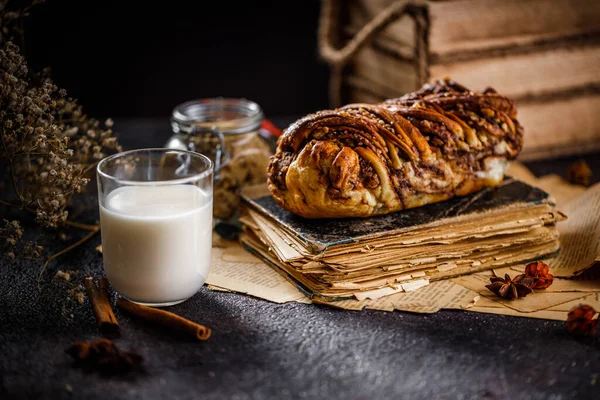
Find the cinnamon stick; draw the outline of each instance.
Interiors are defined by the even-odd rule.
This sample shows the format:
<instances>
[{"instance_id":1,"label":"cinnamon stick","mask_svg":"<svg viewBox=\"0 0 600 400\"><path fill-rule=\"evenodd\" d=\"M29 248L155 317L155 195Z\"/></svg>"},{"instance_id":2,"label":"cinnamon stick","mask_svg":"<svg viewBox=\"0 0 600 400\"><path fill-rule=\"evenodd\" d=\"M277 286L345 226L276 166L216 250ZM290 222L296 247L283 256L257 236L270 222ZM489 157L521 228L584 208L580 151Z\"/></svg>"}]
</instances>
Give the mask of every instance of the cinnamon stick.
<instances>
[{"instance_id":1,"label":"cinnamon stick","mask_svg":"<svg viewBox=\"0 0 600 400\"><path fill-rule=\"evenodd\" d=\"M120 337L120 331L117 319L114 314L110 303L108 291L108 280L104 276L100 281L100 288L97 287L93 280L93 278L88 276L84 278L83 282L92 305L93 311L100 331L106 338L116 338Z\"/></svg>"},{"instance_id":2,"label":"cinnamon stick","mask_svg":"<svg viewBox=\"0 0 600 400\"><path fill-rule=\"evenodd\" d=\"M108 279L107 278L103 276L99 281L99 289L101 294L107 301L110 305L109 285ZM111 306L111 310L112 312L112 308Z\"/></svg>"},{"instance_id":3,"label":"cinnamon stick","mask_svg":"<svg viewBox=\"0 0 600 400\"><path fill-rule=\"evenodd\" d=\"M179 331L185 334L190 335L199 340L207 340L211 334L211 329L170 312L134 303L120 297L116 303L117 307L128 313L141 318L149 322L165 326Z\"/></svg>"}]
</instances>

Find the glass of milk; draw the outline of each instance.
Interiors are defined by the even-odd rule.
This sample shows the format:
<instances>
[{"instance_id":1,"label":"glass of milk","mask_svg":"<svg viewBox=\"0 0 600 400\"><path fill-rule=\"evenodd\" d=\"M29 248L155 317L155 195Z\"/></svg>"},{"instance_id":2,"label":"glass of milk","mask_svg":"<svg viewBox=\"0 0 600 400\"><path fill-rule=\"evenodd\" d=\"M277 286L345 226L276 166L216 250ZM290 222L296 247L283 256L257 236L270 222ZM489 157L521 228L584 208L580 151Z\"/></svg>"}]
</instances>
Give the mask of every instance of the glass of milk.
<instances>
[{"instance_id":1,"label":"glass of milk","mask_svg":"<svg viewBox=\"0 0 600 400\"><path fill-rule=\"evenodd\" d=\"M213 162L202 154L183 150L165 149L140 149L120 153L103 159L97 166L98 187L104 269L106 276L113 287L120 295L133 302L156 307L173 305L189 299L202 287L209 272L211 259L213 216Z\"/></svg>"}]
</instances>

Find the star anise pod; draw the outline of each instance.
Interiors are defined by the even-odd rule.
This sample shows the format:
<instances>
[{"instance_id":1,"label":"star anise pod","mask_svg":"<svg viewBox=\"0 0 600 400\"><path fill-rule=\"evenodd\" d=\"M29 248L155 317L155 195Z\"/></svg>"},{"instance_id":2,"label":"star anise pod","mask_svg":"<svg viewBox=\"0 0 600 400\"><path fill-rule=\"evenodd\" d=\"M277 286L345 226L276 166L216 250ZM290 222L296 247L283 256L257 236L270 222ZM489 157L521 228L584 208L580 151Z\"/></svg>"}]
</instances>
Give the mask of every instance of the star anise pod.
<instances>
[{"instance_id":1,"label":"star anise pod","mask_svg":"<svg viewBox=\"0 0 600 400\"><path fill-rule=\"evenodd\" d=\"M516 276L513 280L513 282L522 284L532 289L535 283L534 278L530 277L525 274L521 274Z\"/></svg>"},{"instance_id":2,"label":"star anise pod","mask_svg":"<svg viewBox=\"0 0 600 400\"><path fill-rule=\"evenodd\" d=\"M590 305L580 305L575 307L568 313L568 317L566 323L568 332L577 336L591 336L597 328L598 324L598 319L593 319L596 313L596 312Z\"/></svg>"},{"instance_id":3,"label":"star anise pod","mask_svg":"<svg viewBox=\"0 0 600 400\"><path fill-rule=\"evenodd\" d=\"M523 297L532 292L532 289L526 285L518 282L513 281L507 273L504 278L498 277L494 277L490 278L491 284L485 286L490 290L501 297L506 298L510 300Z\"/></svg>"},{"instance_id":4,"label":"star anise pod","mask_svg":"<svg viewBox=\"0 0 600 400\"><path fill-rule=\"evenodd\" d=\"M99 340L87 342L76 342L64 351L75 359L75 365L83 368L89 371L98 371L103 374L110 375L122 374L139 370L143 361L143 357L134 352L121 350L116 344L107 339L99 339Z\"/></svg>"}]
</instances>

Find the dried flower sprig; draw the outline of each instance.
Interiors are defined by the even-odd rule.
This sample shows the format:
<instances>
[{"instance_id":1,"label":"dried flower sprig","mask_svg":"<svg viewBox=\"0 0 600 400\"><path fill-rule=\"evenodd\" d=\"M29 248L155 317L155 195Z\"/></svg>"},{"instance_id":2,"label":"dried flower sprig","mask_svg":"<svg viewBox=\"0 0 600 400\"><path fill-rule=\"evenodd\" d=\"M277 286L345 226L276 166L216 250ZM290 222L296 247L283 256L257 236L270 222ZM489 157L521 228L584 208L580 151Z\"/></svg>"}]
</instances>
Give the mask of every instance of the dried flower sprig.
<instances>
[{"instance_id":1,"label":"dried flower sprig","mask_svg":"<svg viewBox=\"0 0 600 400\"><path fill-rule=\"evenodd\" d=\"M103 124L85 114L77 101L69 97L64 89L60 89L52 82L48 70L36 73L28 68L25 58L21 54L18 46L9 41L23 36L20 20L29 13L30 8L42 1L34 1L22 10L8 9L12 2L0 0L0 172L0 204L33 214L36 222L45 228L56 228L65 224L88 230L90 234L61 252L46 258L45 267L50 260L84 242L99 230L97 226L76 223L68 220L68 209L74 196L83 192L90 180L89 175L99 160L108 155L122 150L112 130L112 120L108 120ZM23 233L19 221L12 221L0 231L0 235L5 241L0 246L7 248L8 257L14 257L18 242ZM34 242L23 247L24 251L19 256L39 258L43 249ZM20 233L16 233L15 222Z\"/></svg>"},{"instance_id":2,"label":"dried flower sprig","mask_svg":"<svg viewBox=\"0 0 600 400\"><path fill-rule=\"evenodd\" d=\"M592 306L580 304L569 311L566 323L567 329L570 334L577 336L591 336L596 330L599 323L598 319L593 319L597 313Z\"/></svg>"},{"instance_id":3,"label":"dried flower sprig","mask_svg":"<svg viewBox=\"0 0 600 400\"><path fill-rule=\"evenodd\" d=\"M108 153L121 150L111 129L112 121L108 121L106 129L101 129L98 122L85 116L76 101L66 97L66 91L58 89L47 76L42 75L42 86L33 86L27 79L28 71L26 63L15 44L8 43L0 52L0 134L1 144L0 159L7 167L11 190L5 190L1 199L4 204L34 211L38 222L45 227L54 228L63 224L68 216L67 208L73 195L83 192L89 180L85 175Z\"/></svg>"},{"instance_id":4,"label":"dried flower sprig","mask_svg":"<svg viewBox=\"0 0 600 400\"><path fill-rule=\"evenodd\" d=\"M514 281L522 283L528 286L532 289L545 289L552 285L553 281L553 275L549 273L549 266L545 263L541 261L537 261L528 263L525 269L525 273L515 277Z\"/></svg>"},{"instance_id":5,"label":"dried flower sprig","mask_svg":"<svg viewBox=\"0 0 600 400\"><path fill-rule=\"evenodd\" d=\"M3 219L4 227L0 227L0 238L4 241L6 246L9 249L7 253L8 258L15 259L15 251L17 244L21 237L23 233L19 221L16 220L10 221Z\"/></svg>"},{"instance_id":6,"label":"dried flower sprig","mask_svg":"<svg viewBox=\"0 0 600 400\"><path fill-rule=\"evenodd\" d=\"M24 42L24 36L23 19L29 15L32 8L46 2L46 0L12 0L0 0L0 45L10 41L20 43L22 46Z\"/></svg>"}]
</instances>

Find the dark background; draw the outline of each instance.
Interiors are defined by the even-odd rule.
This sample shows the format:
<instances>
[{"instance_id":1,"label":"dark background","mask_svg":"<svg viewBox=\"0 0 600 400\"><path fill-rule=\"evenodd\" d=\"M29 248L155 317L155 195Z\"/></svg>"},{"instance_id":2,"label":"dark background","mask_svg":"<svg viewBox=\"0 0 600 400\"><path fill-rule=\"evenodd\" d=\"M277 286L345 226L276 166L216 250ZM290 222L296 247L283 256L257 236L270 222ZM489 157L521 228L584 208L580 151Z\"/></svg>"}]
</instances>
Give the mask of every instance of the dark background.
<instances>
[{"instance_id":1,"label":"dark background","mask_svg":"<svg viewBox=\"0 0 600 400\"><path fill-rule=\"evenodd\" d=\"M196 98L221 96L244 97L259 103L268 117L276 115L300 115L327 107L328 67L319 57L317 47L317 32L320 4L319 0L301 1L144 1L51 0L34 8L26 24L25 52L30 65L37 70L50 65L55 82L84 105L84 111L97 118L148 117L168 117L173 107L182 102Z\"/></svg>"}]
</instances>

